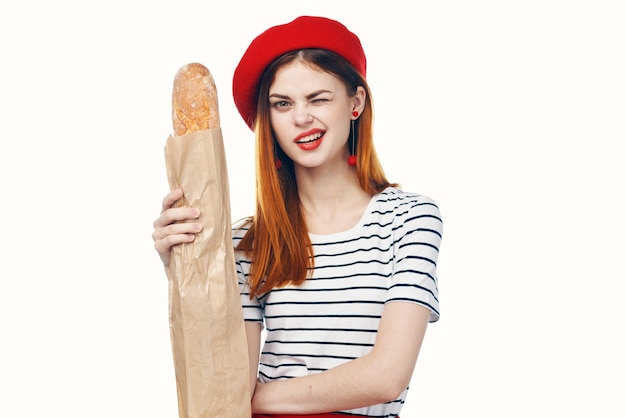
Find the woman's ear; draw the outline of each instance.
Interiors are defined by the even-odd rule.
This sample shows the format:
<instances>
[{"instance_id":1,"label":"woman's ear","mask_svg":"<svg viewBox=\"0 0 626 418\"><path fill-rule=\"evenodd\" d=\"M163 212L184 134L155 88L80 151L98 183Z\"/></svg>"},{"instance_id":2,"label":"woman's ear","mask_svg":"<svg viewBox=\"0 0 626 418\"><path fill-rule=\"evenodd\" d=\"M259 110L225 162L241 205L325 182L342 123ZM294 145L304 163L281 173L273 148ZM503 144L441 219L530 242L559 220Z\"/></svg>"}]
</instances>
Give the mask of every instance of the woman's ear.
<instances>
[{"instance_id":1,"label":"woman's ear","mask_svg":"<svg viewBox=\"0 0 626 418\"><path fill-rule=\"evenodd\" d=\"M357 111L360 115L362 113L365 106L365 101L367 94L365 90L362 86L358 86L355 93L352 97L353 103L353 111Z\"/></svg>"}]
</instances>

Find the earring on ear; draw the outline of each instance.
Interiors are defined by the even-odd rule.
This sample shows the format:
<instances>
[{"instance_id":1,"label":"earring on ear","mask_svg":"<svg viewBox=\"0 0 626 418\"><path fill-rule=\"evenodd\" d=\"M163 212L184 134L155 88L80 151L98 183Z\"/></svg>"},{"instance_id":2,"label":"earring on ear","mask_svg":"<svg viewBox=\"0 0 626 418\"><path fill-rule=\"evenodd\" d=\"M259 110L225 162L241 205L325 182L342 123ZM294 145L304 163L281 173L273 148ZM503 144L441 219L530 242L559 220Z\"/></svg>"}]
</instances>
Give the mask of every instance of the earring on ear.
<instances>
[{"instance_id":1,"label":"earring on ear","mask_svg":"<svg viewBox=\"0 0 626 418\"><path fill-rule=\"evenodd\" d=\"M351 119L351 154L348 158L347 161L349 165L353 167L356 166L357 162L357 158L355 154L355 119ZM353 110L352 114L355 118L359 116L358 112Z\"/></svg>"}]
</instances>

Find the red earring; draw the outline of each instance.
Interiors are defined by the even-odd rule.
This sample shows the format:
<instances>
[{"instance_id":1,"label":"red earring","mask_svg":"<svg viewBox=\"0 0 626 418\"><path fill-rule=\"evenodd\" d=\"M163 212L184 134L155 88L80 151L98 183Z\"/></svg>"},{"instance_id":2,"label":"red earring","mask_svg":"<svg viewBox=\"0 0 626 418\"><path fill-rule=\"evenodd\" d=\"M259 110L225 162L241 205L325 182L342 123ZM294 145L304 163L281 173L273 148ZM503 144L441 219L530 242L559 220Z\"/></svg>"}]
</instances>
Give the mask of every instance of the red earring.
<instances>
[{"instance_id":1,"label":"red earring","mask_svg":"<svg viewBox=\"0 0 626 418\"><path fill-rule=\"evenodd\" d=\"M355 167L357 163L357 159L355 153L355 120L352 120L351 123L352 124L351 128L351 156L350 154L347 160L349 166ZM354 111L352 115L358 116L358 112Z\"/></svg>"},{"instance_id":2,"label":"red earring","mask_svg":"<svg viewBox=\"0 0 626 418\"><path fill-rule=\"evenodd\" d=\"M282 161L278 158L276 158L275 161L275 166L277 170L280 170L282 166Z\"/></svg>"},{"instance_id":3,"label":"red earring","mask_svg":"<svg viewBox=\"0 0 626 418\"><path fill-rule=\"evenodd\" d=\"M359 116L359 114L356 110L352 112L352 116L357 117Z\"/></svg>"}]
</instances>

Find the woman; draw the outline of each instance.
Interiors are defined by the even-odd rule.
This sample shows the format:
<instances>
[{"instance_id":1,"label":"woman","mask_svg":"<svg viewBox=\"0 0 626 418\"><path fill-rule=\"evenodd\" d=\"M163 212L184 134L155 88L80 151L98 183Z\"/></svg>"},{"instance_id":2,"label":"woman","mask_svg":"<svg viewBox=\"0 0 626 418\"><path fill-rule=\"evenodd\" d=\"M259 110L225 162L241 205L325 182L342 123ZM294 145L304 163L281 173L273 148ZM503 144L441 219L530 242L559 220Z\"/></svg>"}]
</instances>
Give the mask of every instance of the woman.
<instances>
[{"instance_id":1,"label":"woman","mask_svg":"<svg viewBox=\"0 0 626 418\"><path fill-rule=\"evenodd\" d=\"M387 181L374 149L372 134L373 108L366 79L366 58L358 37L337 21L319 17L302 16L287 24L272 27L253 40L234 72L233 95L239 112L256 136L257 205L255 215L234 228L233 234L251 364L253 392L252 411L258 417L341 413L356 416L397 417L401 411L428 323L439 319L436 266L442 231L441 217L435 202L426 196L405 192ZM154 245L167 266L171 246L191 241L202 226L191 221L199 216L195 208L172 208L183 192L175 189L164 198L162 215L155 221ZM262 351L260 343L263 326L267 332Z\"/></svg>"}]
</instances>

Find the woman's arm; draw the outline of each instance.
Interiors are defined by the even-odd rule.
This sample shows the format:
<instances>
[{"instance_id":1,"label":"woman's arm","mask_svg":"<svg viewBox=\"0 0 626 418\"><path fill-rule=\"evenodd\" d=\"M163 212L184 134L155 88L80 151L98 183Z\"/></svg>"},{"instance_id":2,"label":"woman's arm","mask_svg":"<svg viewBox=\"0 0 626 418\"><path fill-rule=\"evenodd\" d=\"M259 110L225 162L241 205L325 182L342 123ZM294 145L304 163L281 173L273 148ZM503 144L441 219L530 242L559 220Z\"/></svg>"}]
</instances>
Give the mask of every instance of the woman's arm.
<instances>
[{"instance_id":1,"label":"woman's arm","mask_svg":"<svg viewBox=\"0 0 626 418\"><path fill-rule=\"evenodd\" d=\"M257 382L257 378L259 359L260 351L261 329L261 324L257 322L247 321L245 323L245 329L247 341L250 372L250 390L251 396L253 396Z\"/></svg>"},{"instance_id":2,"label":"woman's arm","mask_svg":"<svg viewBox=\"0 0 626 418\"><path fill-rule=\"evenodd\" d=\"M342 410L359 408L395 400L409 385L428 323L430 311L421 305L404 302L392 302L385 306L374 347L367 355L321 373L264 384L258 382L252 403L252 413L288 413L295 414L332 412Z\"/></svg>"}]
</instances>

